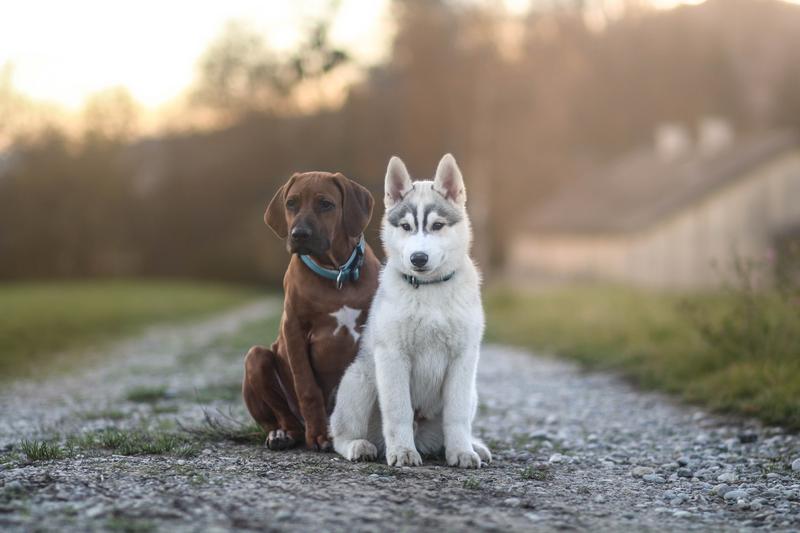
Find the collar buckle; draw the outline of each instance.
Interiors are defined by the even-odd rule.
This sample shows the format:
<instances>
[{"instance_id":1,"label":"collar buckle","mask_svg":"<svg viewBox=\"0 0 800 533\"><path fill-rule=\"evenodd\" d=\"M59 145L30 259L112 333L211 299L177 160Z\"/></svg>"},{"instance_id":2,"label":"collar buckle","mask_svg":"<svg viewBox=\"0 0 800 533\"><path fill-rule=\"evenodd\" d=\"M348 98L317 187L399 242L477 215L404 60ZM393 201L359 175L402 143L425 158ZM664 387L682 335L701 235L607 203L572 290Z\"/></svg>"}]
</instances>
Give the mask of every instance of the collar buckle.
<instances>
[{"instance_id":1,"label":"collar buckle","mask_svg":"<svg viewBox=\"0 0 800 533\"><path fill-rule=\"evenodd\" d=\"M301 261L311 270L316 274L324 278L334 281L336 286L337 290L341 290L345 282L349 280L354 282L359 280L360 274L360 270L363 265L365 253L366 245L363 234L348 260L342 266L337 269L330 269L323 267L318 264L308 255L300 255Z\"/></svg>"}]
</instances>

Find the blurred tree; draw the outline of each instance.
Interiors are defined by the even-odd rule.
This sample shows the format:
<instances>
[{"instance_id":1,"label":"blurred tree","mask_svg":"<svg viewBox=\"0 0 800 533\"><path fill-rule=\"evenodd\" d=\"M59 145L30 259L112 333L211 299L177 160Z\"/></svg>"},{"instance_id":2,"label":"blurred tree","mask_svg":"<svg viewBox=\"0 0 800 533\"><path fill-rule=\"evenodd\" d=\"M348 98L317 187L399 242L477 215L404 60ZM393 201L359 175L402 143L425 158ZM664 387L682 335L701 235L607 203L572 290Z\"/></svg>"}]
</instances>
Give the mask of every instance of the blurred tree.
<instances>
[{"instance_id":1,"label":"blurred tree","mask_svg":"<svg viewBox=\"0 0 800 533\"><path fill-rule=\"evenodd\" d=\"M128 142L138 135L139 129L140 108L127 89L120 87L115 87L96 93L90 97L83 108L83 125L85 133L100 140L105 140L115 142Z\"/></svg>"},{"instance_id":2,"label":"blurred tree","mask_svg":"<svg viewBox=\"0 0 800 533\"><path fill-rule=\"evenodd\" d=\"M0 67L0 150L10 145L18 138L35 136L52 129L62 122L62 110L53 104L34 101L20 92L14 85L14 66L11 62L7 62Z\"/></svg>"},{"instance_id":3,"label":"blurred tree","mask_svg":"<svg viewBox=\"0 0 800 533\"><path fill-rule=\"evenodd\" d=\"M214 130L177 133L146 140L128 141L135 132L136 107L125 93L111 91L90 101L84 113L87 133L75 141L57 129L18 140L11 147L13 164L0 169L0 277L65 276L118 273L279 281L286 263L285 249L263 225L261 214L275 190L294 170L335 169L364 183L380 199L386 162L393 153L403 157L415 177L429 177L443 152L454 152L466 175L482 266L502 262L506 236L556 187L609 158L651 142L653 128L662 121L680 121L691 128L704 114L722 115L734 121L740 133L799 122L800 7L775 0L712 0L671 10L644 9L633 1L545 2L524 18L510 19L491 4L449 0L395 0L392 5L396 31L388 60L364 73L340 108L314 108L301 113L296 101L309 82L323 84L348 57L329 41L330 13L314 24L296 50L278 57L248 27L229 27L202 60L194 98L229 121ZM12 109L14 121L23 116L3 102L18 102L8 71L0 79L0 129ZM602 25L592 25L586 15L599 5L610 13ZM378 215L367 234L377 244ZM507 49L509 27L516 31L514 50ZM620 15L611 8L626 4Z\"/></svg>"},{"instance_id":4,"label":"blurred tree","mask_svg":"<svg viewBox=\"0 0 800 533\"><path fill-rule=\"evenodd\" d=\"M781 126L791 128L800 134L800 63L795 63L794 66L785 71L783 78L776 88L775 104L772 118L775 123Z\"/></svg>"},{"instance_id":5,"label":"blurred tree","mask_svg":"<svg viewBox=\"0 0 800 533\"><path fill-rule=\"evenodd\" d=\"M276 99L283 94L277 61L267 47L261 35L243 24L236 22L229 22L226 26L222 34L206 51L199 64L199 79L193 97L195 102L208 107L237 115L253 109L264 109L276 104Z\"/></svg>"},{"instance_id":6,"label":"blurred tree","mask_svg":"<svg viewBox=\"0 0 800 533\"><path fill-rule=\"evenodd\" d=\"M295 90L302 81L320 79L348 60L348 56L345 51L332 45L329 38L329 28L338 2L333 2L327 15L313 24L306 39L285 58L280 58L268 48L261 34L241 22L231 22L227 24L222 34L207 50L199 64L199 77L193 95L193 102L211 109L228 118L240 118L249 114L261 112L279 112L291 110Z\"/></svg>"}]
</instances>

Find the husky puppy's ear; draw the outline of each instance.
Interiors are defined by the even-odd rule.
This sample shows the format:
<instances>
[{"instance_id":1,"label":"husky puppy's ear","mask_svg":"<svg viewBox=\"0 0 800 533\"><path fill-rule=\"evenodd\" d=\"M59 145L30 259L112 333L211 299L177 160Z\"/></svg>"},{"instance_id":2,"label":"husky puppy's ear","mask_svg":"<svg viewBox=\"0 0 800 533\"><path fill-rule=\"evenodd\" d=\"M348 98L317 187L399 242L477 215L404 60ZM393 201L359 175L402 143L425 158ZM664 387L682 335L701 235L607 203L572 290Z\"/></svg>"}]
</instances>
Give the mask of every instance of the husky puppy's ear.
<instances>
[{"instance_id":1,"label":"husky puppy's ear","mask_svg":"<svg viewBox=\"0 0 800 533\"><path fill-rule=\"evenodd\" d=\"M384 202L387 209L393 206L401 200L413 187L410 176L405 165L401 159L396 156L392 156L388 165L385 180L385 191Z\"/></svg>"},{"instance_id":2,"label":"husky puppy's ear","mask_svg":"<svg viewBox=\"0 0 800 533\"><path fill-rule=\"evenodd\" d=\"M438 165L434 180L433 188L447 199L459 205L463 206L466 202L466 193L462 175L454 157L449 153L443 156Z\"/></svg>"}]
</instances>

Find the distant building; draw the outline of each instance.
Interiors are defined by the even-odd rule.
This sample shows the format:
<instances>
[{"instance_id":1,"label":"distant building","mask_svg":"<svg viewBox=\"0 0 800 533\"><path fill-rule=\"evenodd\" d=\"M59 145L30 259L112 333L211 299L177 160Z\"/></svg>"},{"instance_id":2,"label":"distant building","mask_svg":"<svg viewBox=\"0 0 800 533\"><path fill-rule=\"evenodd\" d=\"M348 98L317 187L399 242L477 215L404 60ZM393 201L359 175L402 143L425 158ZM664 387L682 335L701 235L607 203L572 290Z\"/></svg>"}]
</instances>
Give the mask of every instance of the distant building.
<instances>
[{"instance_id":1,"label":"distant building","mask_svg":"<svg viewBox=\"0 0 800 533\"><path fill-rule=\"evenodd\" d=\"M725 121L709 120L702 123L695 143L679 126L665 126L658 129L654 146L628 154L602 170L570 183L534 211L511 244L508 266L511 275L540 280L598 280L668 288L712 287L720 282L735 253L741 257L767 257L775 248L800 237L800 145L794 133L776 131L735 140Z\"/></svg>"}]
</instances>

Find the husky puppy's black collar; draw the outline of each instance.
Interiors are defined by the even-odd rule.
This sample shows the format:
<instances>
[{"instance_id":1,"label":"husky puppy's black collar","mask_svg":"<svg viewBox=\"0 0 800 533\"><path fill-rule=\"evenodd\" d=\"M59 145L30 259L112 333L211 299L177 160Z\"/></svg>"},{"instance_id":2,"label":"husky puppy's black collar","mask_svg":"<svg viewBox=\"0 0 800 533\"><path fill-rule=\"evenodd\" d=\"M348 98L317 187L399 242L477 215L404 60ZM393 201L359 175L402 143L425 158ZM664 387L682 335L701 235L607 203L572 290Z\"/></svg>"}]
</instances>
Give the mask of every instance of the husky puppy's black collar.
<instances>
[{"instance_id":1,"label":"husky puppy's black collar","mask_svg":"<svg viewBox=\"0 0 800 533\"><path fill-rule=\"evenodd\" d=\"M429 280L421 280L417 277L408 275L403 273L402 278L416 289L417 289L422 285L430 285L445 282L454 277L455 271L443 277L435 279Z\"/></svg>"}]
</instances>

